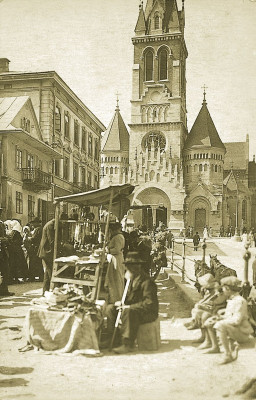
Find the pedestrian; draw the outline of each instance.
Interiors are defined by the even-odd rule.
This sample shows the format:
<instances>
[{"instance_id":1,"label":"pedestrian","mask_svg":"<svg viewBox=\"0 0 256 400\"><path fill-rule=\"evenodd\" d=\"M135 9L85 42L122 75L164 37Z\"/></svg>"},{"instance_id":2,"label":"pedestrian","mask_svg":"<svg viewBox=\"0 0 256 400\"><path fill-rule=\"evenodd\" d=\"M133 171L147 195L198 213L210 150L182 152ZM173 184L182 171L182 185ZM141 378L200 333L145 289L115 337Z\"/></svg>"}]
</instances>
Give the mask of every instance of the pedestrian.
<instances>
[{"instance_id":1,"label":"pedestrian","mask_svg":"<svg viewBox=\"0 0 256 400\"><path fill-rule=\"evenodd\" d=\"M107 250L108 252L107 256L108 266L106 275L105 280L105 288L108 293L108 302L113 303L117 301L121 300L124 289L124 277L125 271L123 251L125 246L125 240L123 235L121 232L121 225L118 221L113 223L110 223L109 228L110 236L110 240L107 246Z\"/></svg>"},{"instance_id":2,"label":"pedestrian","mask_svg":"<svg viewBox=\"0 0 256 400\"><path fill-rule=\"evenodd\" d=\"M208 239L209 235L208 237L208 228L209 227L205 226L203 232L203 239Z\"/></svg>"},{"instance_id":3,"label":"pedestrian","mask_svg":"<svg viewBox=\"0 0 256 400\"><path fill-rule=\"evenodd\" d=\"M222 224L220 227L220 237L223 237L224 235L224 227Z\"/></svg>"},{"instance_id":4,"label":"pedestrian","mask_svg":"<svg viewBox=\"0 0 256 400\"><path fill-rule=\"evenodd\" d=\"M193 226L190 226L190 238L193 238L194 229Z\"/></svg>"},{"instance_id":5,"label":"pedestrian","mask_svg":"<svg viewBox=\"0 0 256 400\"><path fill-rule=\"evenodd\" d=\"M42 237L39 246L37 256L42 259L42 262L44 271L43 292L44 296L45 291L49 291L52 274L53 264L54 247L55 225L55 219L52 219L45 224L42 231Z\"/></svg>"},{"instance_id":6,"label":"pedestrian","mask_svg":"<svg viewBox=\"0 0 256 400\"><path fill-rule=\"evenodd\" d=\"M7 237L8 239L9 264L10 270L10 277L14 282L19 283L23 282L28 279L28 267L23 248L23 239L21 235L22 228L18 220L12 220L10 224L11 230Z\"/></svg>"},{"instance_id":7,"label":"pedestrian","mask_svg":"<svg viewBox=\"0 0 256 400\"><path fill-rule=\"evenodd\" d=\"M126 278L131 280L129 286L128 293L123 306L120 301L114 304L108 305L107 310L108 341L110 342L113 332L116 318L118 310L122 309L121 322L121 338L122 342L121 346L114 348L113 351L119 354L124 354L132 351L139 327L142 324L153 322L158 318L158 308L157 287L155 283L143 270L143 261L140 257L138 252L129 252L125 261L125 263L127 270Z\"/></svg>"},{"instance_id":8,"label":"pedestrian","mask_svg":"<svg viewBox=\"0 0 256 400\"><path fill-rule=\"evenodd\" d=\"M247 301L238 293L241 291L242 285L241 281L236 276L229 276L221 279L221 284L224 293L227 299L227 305L224 311L219 313L206 321L205 324L208 333L212 343L212 348L207 352L216 353L220 353L219 345L216 334L216 330L219 336L220 342L224 349L224 357L221 364L226 364L236 359L238 354L239 344L249 342L250 336L253 332L253 328L249 322L248 308Z\"/></svg>"},{"instance_id":9,"label":"pedestrian","mask_svg":"<svg viewBox=\"0 0 256 400\"><path fill-rule=\"evenodd\" d=\"M171 249L172 247L174 235L173 234L171 231L172 230L169 230L166 236L167 243L168 249Z\"/></svg>"},{"instance_id":10,"label":"pedestrian","mask_svg":"<svg viewBox=\"0 0 256 400\"><path fill-rule=\"evenodd\" d=\"M9 269L8 250L7 246L8 242L6 236L6 232L5 225L1 218L3 208L0 208L0 277L1 275L0 284L0 296L11 296L15 294L11 292L8 289Z\"/></svg>"},{"instance_id":11,"label":"pedestrian","mask_svg":"<svg viewBox=\"0 0 256 400\"><path fill-rule=\"evenodd\" d=\"M29 266L29 277L30 281L34 281L37 276L40 280L38 281L43 281L44 273L43 269L42 260L38 255L38 251L40 244L42 236L42 222L37 216L35 219L30 222L31 230L31 232L26 241L28 244Z\"/></svg>"},{"instance_id":12,"label":"pedestrian","mask_svg":"<svg viewBox=\"0 0 256 400\"><path fill-rule=\"evenodd\" d=\"M196 233L193 237L194 251L197 251L198 249L199 244L200 240L200 237L197 231Z\"/></svg>"}]
</instances>

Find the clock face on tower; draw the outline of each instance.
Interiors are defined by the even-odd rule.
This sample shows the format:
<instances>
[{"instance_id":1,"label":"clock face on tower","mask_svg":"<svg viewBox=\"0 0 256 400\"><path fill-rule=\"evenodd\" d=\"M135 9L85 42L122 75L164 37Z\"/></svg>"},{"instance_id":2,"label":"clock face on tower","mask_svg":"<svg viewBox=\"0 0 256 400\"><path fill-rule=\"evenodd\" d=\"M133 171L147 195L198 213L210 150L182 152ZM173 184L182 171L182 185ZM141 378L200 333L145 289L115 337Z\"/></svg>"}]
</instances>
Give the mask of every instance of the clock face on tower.
<instances>
[{"instance_id":1,"label":"clock face on tower","mask_svg":"<svg viewBox=\"0 0 256 400\"><path fill-rule=\"evenodd\" d=\"M166 144L166 140L164 134L160 132L149 132L143 137L141 145L143 150L145 151L147 148L150 152L153 144L153 146L155 151L157 151L159 147L161 152L164 150L165 150Z\"/></svg>"}]
</instances>

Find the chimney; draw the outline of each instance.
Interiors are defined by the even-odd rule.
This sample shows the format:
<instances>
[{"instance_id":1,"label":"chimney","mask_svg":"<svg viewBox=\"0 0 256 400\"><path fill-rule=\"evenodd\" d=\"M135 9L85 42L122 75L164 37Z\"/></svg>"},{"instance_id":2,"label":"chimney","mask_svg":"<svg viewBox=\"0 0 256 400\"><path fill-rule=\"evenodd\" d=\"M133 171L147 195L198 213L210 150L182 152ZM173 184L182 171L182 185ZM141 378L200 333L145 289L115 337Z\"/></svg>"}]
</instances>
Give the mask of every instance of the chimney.
<instances>
[{"instance_id":1,"label":"chimney","mask_svg":"<svg viewBox=\"0 0 256 400\"><path fill-rule=\"evenodd\" d=\"M10 61L6 58L0 58L0 73L9 72L9 65Z\"/></svg>"}]
</instances>

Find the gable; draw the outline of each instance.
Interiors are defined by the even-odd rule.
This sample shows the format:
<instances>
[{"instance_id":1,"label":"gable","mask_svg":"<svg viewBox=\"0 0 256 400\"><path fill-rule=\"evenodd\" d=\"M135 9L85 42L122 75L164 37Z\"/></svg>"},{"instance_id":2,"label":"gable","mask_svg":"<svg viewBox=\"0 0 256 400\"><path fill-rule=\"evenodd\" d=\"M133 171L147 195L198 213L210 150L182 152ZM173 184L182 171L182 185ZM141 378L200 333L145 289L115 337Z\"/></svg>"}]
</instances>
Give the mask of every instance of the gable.
<instances>
[{"instance_id":1,"label":"gable","mask_svg":"<svg viewBox=\"0 0 256 400\"><path fill-rule=\"evenodd\" d=\"M21 129L26 131L27 132L33 137L39 140L43 141L42 135L40 130L36 116L33 107L30 97L24 105L23 105L14 118L12 122L12 126L17 129Z\"/></svg>"}]
</instances>

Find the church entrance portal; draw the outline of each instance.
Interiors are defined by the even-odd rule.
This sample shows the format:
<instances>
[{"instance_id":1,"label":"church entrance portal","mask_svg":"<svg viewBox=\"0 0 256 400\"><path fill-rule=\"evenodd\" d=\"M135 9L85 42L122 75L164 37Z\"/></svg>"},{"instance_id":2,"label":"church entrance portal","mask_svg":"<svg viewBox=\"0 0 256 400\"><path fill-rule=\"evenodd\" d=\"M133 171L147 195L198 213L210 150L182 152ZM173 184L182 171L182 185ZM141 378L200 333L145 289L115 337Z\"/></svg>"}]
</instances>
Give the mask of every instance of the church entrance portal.
<instances>
[{"instance_id":1,"label":"church entrance portal","mask_svg":"<svg viewBox=\"0 0 256 400\"><path fill-rule=\"evenodd\" d=\"M202 209L204 208L200 209L196 209L195 212L195 231L199 231L197 232L202 233L204 228L206 225L206 209Z\"/></svg>"},{"instance_id":2,"label":"church entrance portal","mask_svg":"<svg viewBox=\"0 0 256 400\"><path fill-rule=\"evenodd\" d=\"M142 206L142 225L148 230L152 230L155 223L156 227L158 227L160 223L163 223L166 227L167 225L167 211L166 207L162 206L156 207L148 205L146 206Z\"/></svg>"}]
</instances>

